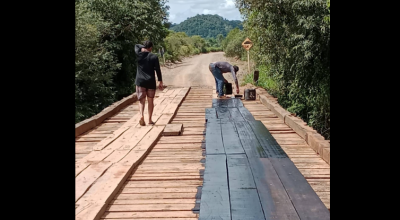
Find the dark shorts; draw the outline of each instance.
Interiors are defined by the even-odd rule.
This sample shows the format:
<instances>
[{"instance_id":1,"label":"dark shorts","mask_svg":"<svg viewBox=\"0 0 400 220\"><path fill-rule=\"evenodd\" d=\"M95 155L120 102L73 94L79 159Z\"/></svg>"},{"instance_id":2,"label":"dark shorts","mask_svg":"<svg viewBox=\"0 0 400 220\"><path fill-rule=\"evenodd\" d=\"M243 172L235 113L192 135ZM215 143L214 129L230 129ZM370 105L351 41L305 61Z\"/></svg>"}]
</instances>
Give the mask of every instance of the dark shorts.
<instances>
[{"instance_id":1,"label":"dark shorts","mask_svg":"<svg viewBox=\"0 0 400 220\"><path fill-rule=\"evenodd\" d=\"M146 96L149 98L154 98L155 96L155 91L157 90L153 89L148 89L144 87L136 86L136 91L138 99L139 100L145 98L146 98Z\"/></svg>"}]
</instances>

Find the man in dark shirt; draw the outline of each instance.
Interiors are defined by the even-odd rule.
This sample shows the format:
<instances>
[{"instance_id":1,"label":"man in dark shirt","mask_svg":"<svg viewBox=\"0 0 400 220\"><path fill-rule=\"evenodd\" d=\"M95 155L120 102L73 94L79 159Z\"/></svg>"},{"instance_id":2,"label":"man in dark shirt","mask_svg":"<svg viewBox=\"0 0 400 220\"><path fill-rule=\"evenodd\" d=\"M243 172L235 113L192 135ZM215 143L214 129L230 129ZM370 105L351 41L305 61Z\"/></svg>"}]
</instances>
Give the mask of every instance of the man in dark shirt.
<instances>
[{"instance_id":1,"label":"man in dark shirt","mask_svg":"<svg viewBox=\"0 0 400 220\"><path fill-rule=\"evenodd\" d=\"M139 107L141 118L139 122L141 126L146 125L144 119L144 110L146 97L147 95L148 104L149 124L153 124L155 123L151 120L154 106L153 100L155 95L156 85L155 75L154 70L157 74L157 76L159 83L159 89L162 90L163 89L162 76L160 68L159 61L157 55L151 53L153 45L151 41L145 41L144 45L136 44L135 47L135 52L137 56L137 62L136 87L136 91L139 102Z\"/></svg>"},{"instance_id":2,"label":"man in dark shirt","mask_svg":"<svg viewBox=\"0 0 400 220\"><path fill-rule=\"evenodd\" d=\"M238 81L236 75L239 70L238 66L233 66L227 62L215 62L209 64L209 68L215 79L216 85L216 89L219 98L225 98L223 90L224 83L227 83L227 80L223 77L223 73L231 72L229 73L231 73L236 85L236 93L239 94L239 88Z\"/></svg>"}]
</instances>

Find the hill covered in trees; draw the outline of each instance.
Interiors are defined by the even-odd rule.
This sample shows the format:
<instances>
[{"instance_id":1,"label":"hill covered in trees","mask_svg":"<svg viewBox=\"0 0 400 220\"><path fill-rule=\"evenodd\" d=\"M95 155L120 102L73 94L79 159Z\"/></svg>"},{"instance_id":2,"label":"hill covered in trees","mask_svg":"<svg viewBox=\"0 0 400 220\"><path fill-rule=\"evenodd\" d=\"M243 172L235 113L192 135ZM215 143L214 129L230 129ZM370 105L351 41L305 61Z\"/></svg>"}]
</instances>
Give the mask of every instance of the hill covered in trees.
<instances>
[{"instance_id":1,"label":"hill covered in trees","mask_svg":"<svg viewBox=\"0 0 400 220\"><path fill-rule=\"evenodd\" d=\"M187 19L179 24L171 24L170 30L177 32L185 32L189 36L198 35L204 38L216 38L218 34L222 34L225 38L230 31L235 28L243 29L242 22L238 20L227 20L222 17L218 15L197 15Z\"/></svg>"}]
</instances>

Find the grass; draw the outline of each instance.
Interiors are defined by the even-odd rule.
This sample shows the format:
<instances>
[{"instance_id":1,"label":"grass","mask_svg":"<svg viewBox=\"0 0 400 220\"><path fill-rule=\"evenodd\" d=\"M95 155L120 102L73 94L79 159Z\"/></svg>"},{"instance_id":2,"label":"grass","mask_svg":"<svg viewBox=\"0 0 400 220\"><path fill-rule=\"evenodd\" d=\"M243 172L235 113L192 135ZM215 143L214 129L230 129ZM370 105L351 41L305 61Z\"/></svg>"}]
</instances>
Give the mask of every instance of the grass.
<instances>
[{"instance_id":1,"label":"grass","mask_svg":"<svg viewBox=\"0 0 400 220\"><path fill-rule=\"evenodd\" d=\"M278 88L277 83L271 75L269 71L270 70L268 66L262 65L257 67L257 68L259 71L259 77L257 86L259 86L266 89L271 95L276 96L276 95L278 92ZM250 74L245 75L244 82L243 80L242 86L247 84L248 83L254 84L253 80L254 76L254 73L250 73Z\"/></svg>"}]
</instances>

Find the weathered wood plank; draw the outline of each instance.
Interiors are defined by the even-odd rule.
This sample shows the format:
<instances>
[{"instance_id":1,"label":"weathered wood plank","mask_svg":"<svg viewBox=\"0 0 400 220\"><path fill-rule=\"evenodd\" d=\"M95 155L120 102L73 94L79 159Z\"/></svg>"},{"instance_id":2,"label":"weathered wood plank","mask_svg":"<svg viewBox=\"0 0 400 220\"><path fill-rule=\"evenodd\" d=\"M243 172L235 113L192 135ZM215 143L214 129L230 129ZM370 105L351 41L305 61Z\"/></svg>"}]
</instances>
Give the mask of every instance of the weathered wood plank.
<instances>
[{"instance_id":1,"label":"weathered wood plank","mask_svg":"<svg viewBox=\"0 0 400 220\"><path fill-rule=\"evenodd\" d=\"M202 191L200 207L200 213L199 220L210 220L214 219L229 220L231 219L230 208L227 173L226 164L226 155L207 155L206 160L206 169L204 173L204 181Z\"/></svg>"},{"instance_id":2,"label":"weathered wood plank","mask_svg":"<svg viewBox=\"0 0 400 220\"><path fill-rule=\"evenodd\" d=\"M206 123L208 120L212 120L217 119L216 109L214 108L207 108L205 109L206 113L205 112Z\"/></svg>"},{"instance_id":3,"label":"weathered wood plank","mask_svg":"<svg viewBox=\"0 0 400 220\"><path fill-rule=\"evenodd\" d=\"M238 107L238 109L242 115L245 120L251 120L249 121L254 120L255 120L255 119L251 113L244 107Z\"/></svg>"},{"instance_id":4,"label":"weathered wood plank","mask_svg":"<svg viewBox=\"0 0 400 220\"><path fill-rule=\"evenodd\" d=\"M236 130L235 124L233 122L227 121L229 122L223 122L221 123L221 127L223 143L224 148L227 155L232 154L241 154L245 153Z\"/></svg>"},{"instance_id":5,"label":"weathered wood plank","mask_svg":"<svg viewBox=\"0 0 400 220\"><path fill-rule=\"evenodd\" d=\"M229 111L228 108L217 107L216 110L217 114L217 118L220 119L229 119L231 116Z\"/></svg>"},{"instance_id":6,"label":"weathered wood plank","mask_svg":"<svg viewBox=\"0 0 400 220\"><path fill-rule=\"evenodd\" d=\"M254 181L252 172L246 155L244 154L238 154L236 155L227 155L227 165L229 180L229 186L230 190L235 189L255 189L256 187Z\"/></svg>"},{"instance_id":7,"label":"weathered wood plank","mask_svg":"<svg viewBox=\"0 0 400 220\"><path fill-rule=\"evenodd\" d=\"M244 149L248 158L262 158L267 156L264 150L261 145L258 141L250 126L247 122L243 121L244 122L234 122L241 142Z\"/></svg>"},{"instance_id":8,"label":"weathered wood plank","mask_svg":"<svg viewBox=\"0 0 400 220\"><path fill-rule=\"evenodd\" d=\"M177 136L181 134L182 132L183 125L181 124L167 124L164 130L163 135L168 136Z\"/></svg>"},{"instance_id":9,"label":"weathered wood plank","mask_svg":"<svg viewBox=\"0 0 400 220\"><path fill-rule=\"evenodd\" d=\"M214 120L209 120L206 124L207 128L206 129L206 153L207 155L216 154L225 154L225 150L223 146L222 138L221 127L220 121L218 119Z\"/></svg>"},{"instance_id":10,"label":"weathered wood plank","mask_svg":"<svg viewBox=\"0 0 400 220\"><path fill-rule=\"evenodd\" d=\"M319 220L330 219L330 213L329 211L315 192L297 168L289 158L269 158L269 159L280 179L298 214L301 219L312 219Z\"/></svg>"},{"instance_id":11,"label":"weathered wood plank","mask_svg":"<svg viewBox=\"0 0 400 220\"><path fill-rule=\"evenodd\" d=\"M230 197L232 217L232 220L260 220L267 219L264 216L263 211L261 207L259 197L258 199L258 194L256 189L230 189Z\"/></svg>"},{"instance_id":12,"label":"weathered wood plank","mask_svg":"<svg viewBox=\"0 0 400 220\"><path fill-rule=\"evenodd\" d=\"M247 156L244 154L238 154L236 155L227 155L227 163L229 182L229 188L231 208L232 215L232 219L238 220L253 219L251 220L261 219L265 219L261 206L257 191L256 186L254 182L253 175L248 162Z\"/></svg>"},{"instance_id":13,"label":"weathered wood plank","mask_svg":"<svg viewBox=\"0 0 400 220\"><path fill-rule=\"evenodd\" d=\"M238 109L239 108L228 108L229 111L231 115L231 118L229 118L233 121L245 121L245 120L242 115Z\"/></svg>"},{"instance_id":14,"label":"weathered wood plank","mask_svg":"<svg viewBox=\"0 0 400 220\"><path fill-rule=\"evenodd\" d=\"M262 123L261 121L247 121L247 122L253 130L253 131L259 142L263 148L267 156L267 157L278 158L288 158L287 154L285 152L280 146L275 139L268 130Z\"/></svg>"},{"instance_id":15,"label":"weathered wood plank","mask_svg":"<svg viewBox=\"0 0 400 220\"><path fill-rule=\"evenodd\" d=\"M274 219L285 220L300 219L297 214L295 209L288 196L283 185L268 158L252 158L249 162L254 178L257 189L264 213L266 219Z\"/></svg>"},{"instance_id":16,"label":"weathered wood plank","mask_svg":"<svg viewBox=\"0 0 400 220\"><path fill-rule=\"evenodd\" d=\"M110 219L112 218L119 219L134 218L132 219L145 218L169 218L167 217L173 218L171 217L180 218L190 218L188 217L194 218L198 216L198 214L196 214L191 211L168 211L160 212L154 211L156 212L105 212L105 213L102 218Z\"/></svg>"},{"instance_id":17,"label":"weathered wood plank","mask_svg":"<svg viewBox=\"0 0 400 220\"><path fill-rule=\"evenodd\" d=\"M82 196L95 181L113 164L110 162L100 162L96 164L91 164L89 167L84 170L79 174L77 176L75 180L75 186L76 184L75 193L75 201L78 201Z\"/></svg>"}]
</instances>

